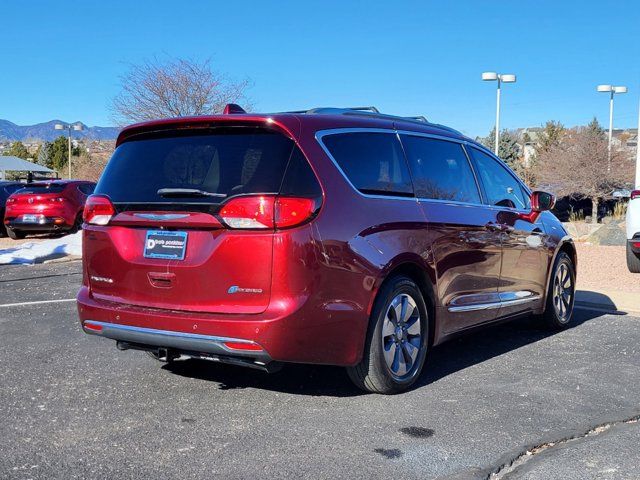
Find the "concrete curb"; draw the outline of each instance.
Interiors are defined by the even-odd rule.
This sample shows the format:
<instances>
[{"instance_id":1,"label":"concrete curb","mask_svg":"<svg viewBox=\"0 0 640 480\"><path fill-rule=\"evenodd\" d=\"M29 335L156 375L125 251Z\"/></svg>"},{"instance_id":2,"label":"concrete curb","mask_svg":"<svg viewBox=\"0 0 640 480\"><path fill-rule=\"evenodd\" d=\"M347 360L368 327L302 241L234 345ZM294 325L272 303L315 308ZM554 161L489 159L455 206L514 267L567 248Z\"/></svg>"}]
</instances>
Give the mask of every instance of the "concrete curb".
<instances>
[{"instance_id":1,"label":"concrete curb","mask_svg":"<svg viewBox=\"0 0 640 480\"><path fill-rule=\"evenodd\" d=\"M640 293L600 290L577 290L576 295L576 305L585 308L591 308L606 311L617 312L640 313Z\"/></svg>"}]
</instances>

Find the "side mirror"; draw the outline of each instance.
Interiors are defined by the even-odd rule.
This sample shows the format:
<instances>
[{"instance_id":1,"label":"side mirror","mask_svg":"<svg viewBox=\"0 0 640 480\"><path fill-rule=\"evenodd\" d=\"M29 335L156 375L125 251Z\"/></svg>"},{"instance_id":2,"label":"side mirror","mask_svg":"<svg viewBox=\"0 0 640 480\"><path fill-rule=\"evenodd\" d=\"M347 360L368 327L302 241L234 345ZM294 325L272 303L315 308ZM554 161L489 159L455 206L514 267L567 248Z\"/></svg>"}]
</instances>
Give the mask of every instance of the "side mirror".
<instances>
[{"instance_id":1,"label":"side mirror","mask_svg":"<svg viewBox=\"0 0 640 480\"><path fill-rule=\"evenodd\" d=\"M554 195L546 192L539 191L535 191L531 193L530 201L531 205L531 210L528 214L519 213L519 219L532 223L536 222L541 212L551 210L555 205L556 200Z\"/></svg>"},{"instance_id":2,"label":"side mirror","mask_svg":"<svg viewBox=\"0 0 640 480\"><path fill-rule=\"evenodd\" d=\"M540 212L547 211L553 209L556 201L555 196L549 193L541 191L533 191L530 198L532 212Z\"/></svg>"}]
</instances>

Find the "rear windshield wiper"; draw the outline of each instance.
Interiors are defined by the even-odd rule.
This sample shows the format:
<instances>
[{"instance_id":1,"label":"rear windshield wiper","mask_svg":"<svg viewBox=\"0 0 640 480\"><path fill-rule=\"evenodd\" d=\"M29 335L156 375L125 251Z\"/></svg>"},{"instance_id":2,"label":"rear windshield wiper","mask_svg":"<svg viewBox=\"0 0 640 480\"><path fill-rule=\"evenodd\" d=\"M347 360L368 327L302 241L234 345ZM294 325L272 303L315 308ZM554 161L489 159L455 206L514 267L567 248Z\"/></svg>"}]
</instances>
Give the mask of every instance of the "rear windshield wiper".
<instances>
[{"instance_id":1,"label":"rear windshield wiper","mask_svg":"<svg viewBox=\"0 0 640 480\"><path fill-rule=\"evenodd\" d=\"M228 196L225 194L208 192L203 190L186 188L162 188L157 191L157 195L164 197L213 197L224 198Z\"/></svg>"}]
</instances>

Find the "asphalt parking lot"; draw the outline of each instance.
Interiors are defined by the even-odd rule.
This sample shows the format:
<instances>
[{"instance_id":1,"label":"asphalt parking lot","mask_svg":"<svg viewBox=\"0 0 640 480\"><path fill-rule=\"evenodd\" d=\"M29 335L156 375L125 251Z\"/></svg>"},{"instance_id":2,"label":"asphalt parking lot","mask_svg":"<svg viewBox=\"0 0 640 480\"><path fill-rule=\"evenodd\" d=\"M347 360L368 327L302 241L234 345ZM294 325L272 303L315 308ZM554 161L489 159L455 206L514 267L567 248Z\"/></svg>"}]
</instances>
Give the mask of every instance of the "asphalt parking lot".
<instances>
[{"instance_id":1,"label":"asphalt parking lot","mask_svg":"<svg viewBox=\"0 0 640 480\"><path fill-rule=\"evenodd\" d=\"M0 268L0 478L345 478L437 478L598 479L640 478L640 317L578 310L575 328L552 335L525 321L495 327L459 339L433 350L418 387L398 396L365 395L354 388L341 368L292 365L273 375L202 361L184 360L165 367L141 352L118 352L112 342L83 334L77 322L73 299L81 279L79 262Z\"/></svg>"}]
</instances>

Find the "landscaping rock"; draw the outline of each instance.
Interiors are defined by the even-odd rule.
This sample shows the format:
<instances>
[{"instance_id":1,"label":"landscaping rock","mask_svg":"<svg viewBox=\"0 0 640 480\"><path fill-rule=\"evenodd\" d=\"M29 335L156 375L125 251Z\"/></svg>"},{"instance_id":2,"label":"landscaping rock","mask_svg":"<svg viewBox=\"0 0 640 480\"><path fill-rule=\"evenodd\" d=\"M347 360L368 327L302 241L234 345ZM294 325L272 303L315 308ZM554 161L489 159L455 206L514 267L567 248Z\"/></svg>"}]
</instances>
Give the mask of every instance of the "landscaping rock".
<instances>
[{"instance_id":1,"label":"landscaping rock","mask_svg":"<svg viewBox=\"0 0 640 480\"><path fill-rule=\"evenodd\" d=\"M610 224L603 225L597 230L590 235L587 239L587 241L595 245L612 246L623 246L626 242L626 236L624 231L620 228L619 224L613 223L608 223Z\"/></svg>"}]
</instances>

